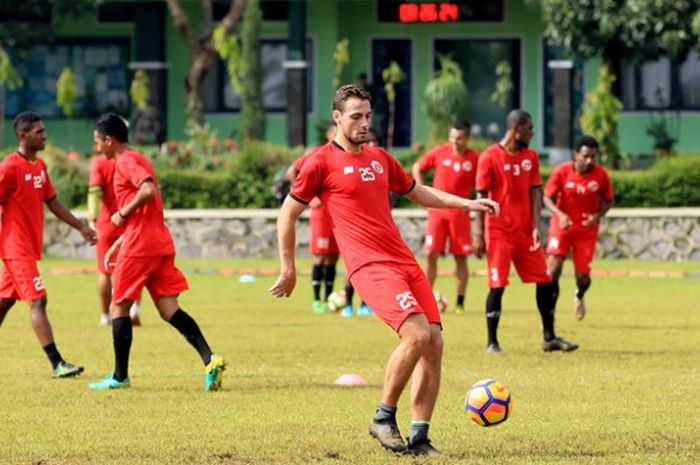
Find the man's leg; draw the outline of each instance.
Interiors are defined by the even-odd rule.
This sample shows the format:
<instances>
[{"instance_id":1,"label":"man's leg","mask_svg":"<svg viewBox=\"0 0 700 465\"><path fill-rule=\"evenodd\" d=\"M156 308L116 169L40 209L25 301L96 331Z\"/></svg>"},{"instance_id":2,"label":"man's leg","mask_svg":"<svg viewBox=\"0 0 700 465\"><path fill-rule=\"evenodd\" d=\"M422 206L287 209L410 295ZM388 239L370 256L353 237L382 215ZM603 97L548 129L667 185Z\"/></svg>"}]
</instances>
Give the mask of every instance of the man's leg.
<instances>
[{"instance_id":1,"label":"man's leg","mask_svg":"<svg viewBox=\"0 0 700 465\"><path fill-rule=\"evenodd\" d=\"M547 262L548 272L552 278L551 285L553 300L553 305L555 309L558 300L559 294L559 281L562 271L563 265L565 258L564 256L554 255L549 254L547 258Z\"/></svg>"},{"instance_id":2,"label":"man's leg","mask_svg":"<svg viewBox=\"0 0 700 465\"><path fill-rule=\"evenodd\" d=\"M498 341L497 332L501 314L502 302L502 297L505 290L504 286L499 288L490 288L486 301L486 316L488 340L487 347L487 353L497 354L501 354L502 350Z\"/></svg>"},{"instance_id":3,"label":"man's leg","mask_svg":"<svg viewBox=\"0 0 700 465\"><path fill-rule=\"evenodd\" d=\"M330 295L333 291L334 283L336 275L336 266L338 259L338 254L329 254L325 255L323 259L324 263L323 272L323 279L325 287L325 301L327 301Z\"/></svg>"},{"instance_id":4,"label":"man's leg","mask_svg":"<svg viewBox=\"0 0 700 465\"><path fill-rule=\"evenodd\" d=\"M111 322L109 314L112 290L110 275L103 273L98 273L98 293L100 304L101 315L100 320L101 325L107 325Z\"/></svg>"},{"instance_id":5,"label":"man's leg","mask_svg":"<svg viewBox=\"0 0 700 465\"><path fill-rule=\"evenodd\" d=\"M411 394L412 423L409 443L414 445L426 442L428 438L428 429L439 390L441 374L441 363L444 345L441 332L440 324L430 324L430 340L423 353L419 358L413 371Z\"/></svg>"},{"instance_id":6,"label":"man's leg","mask_svg":"<svg viewBox=\"0 0 700 465\"><path fill-rule=\"evenodd\" d=\"M128 371L130 352L133 338L132 323L129 315L129 311L133 303L132 299L125 299L118 303L112 303L110 307L110 314L112 322L113 345L115 357L115 366L112 378L119 383L123 383L128 381Z\"/></svg>"},{"instance_id":7,"label":"man's leg","mask_svg":"<svg viewBox=\"0 0 700 465\"><path fill-rule=\"evenodd\" d=\"M7 314L12 307L15 303L16 301L15 299L5 298L0 298L0 326L1 326Z\"/></svg>"},{"instance_id":8,"label":"man's leg","mask_svg":"<svg viewBox=\"0 0 700 465\"><path fill-rule=\"evenodd\" d=\"M430 283L431 287L434 287L438 269L438 261L440 254L437 252L429 252L426 257L426 275Z\"/></svg>"},{"instance_id":9,"label":"man's leg","mask_svg":"<svg viewBox=\"0 0 700 465\"><path fill-rule=\"evenodd\" d=\"M321 288L323 280L324 266L324 255L317 254L313 254L313 260L311 276L311 280L313 295L312 311L317 314L326 313L321 296Z\"/></svg>"},{"instance_id":10,"label":"man's leg","mask_svg":"<svg viewBox=\"0 0 700 465\"><path fill-rule=\"evenodd\" d=\"M577 289L575 299L575 314L577 319L581 320L584 318L586 311L584 296L587 290L590 288L591 282L590 274L588 273L576 271L576 279Z\"/></svg>"},{"instance_id":11,"label":"man's leg","mask_svg":"<svg viewBox=\"0 0 700 465\"><path fill-rule=\"evenodd\" d=\"M464 255L454 255L455 265L455 272L457 284L457 297L456 306L459 311L464 309L464 303L468 281L469 272L468 270L467 257Z\"/></svg>"}]
</instances>

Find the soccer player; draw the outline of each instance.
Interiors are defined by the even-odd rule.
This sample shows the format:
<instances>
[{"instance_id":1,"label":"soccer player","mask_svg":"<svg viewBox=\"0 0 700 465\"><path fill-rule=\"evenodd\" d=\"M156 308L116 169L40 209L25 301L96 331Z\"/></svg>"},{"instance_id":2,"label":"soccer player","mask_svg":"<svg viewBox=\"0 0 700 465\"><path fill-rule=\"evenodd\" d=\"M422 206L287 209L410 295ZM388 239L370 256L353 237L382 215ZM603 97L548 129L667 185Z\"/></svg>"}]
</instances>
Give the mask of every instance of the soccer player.
<instances>
[{"instance_id":1,"label":"soccer player","mask_svg":"<svg viewBox=\"0 0 700 465\"><path fill-rule=\"evenodd\" d=\"M477 213L474 252L480 258L487 251L489 291L486 302L486 317L488 333L487 353L502 354L497 334L501 311L502 296L508 283L511 261L523 283L536 283L536 301L542 322L544 341L542 346L544 351L574 351L578 345L556 337L554 326L554 313L555 305L551 278L548 273L544 252L541 247L539 231L541 204L539 160L536 152L528 147L533 134L533 125L531 116L523 110L517 109L508 113L506 134L500 142L489 147L479 157L476 182L477 198L490 198L501 204L501 216L488 218L484 228L483 214ZM486 228L486 241L483 235Z\"/></svg>"},{"instance_id":2,"label":"soccer player","mask_svg":"<svg viewBox=\"0 0 700 465\"><path fill-rule=\"evenodd\" d=\"M109 313L109 307L111 300L112 287L111 280L112 268L105 265L105 255L112 245L123 233L123 227L116 228L110 221L112 215L117 211L116 200L113 185L115 162L114 158L110 159L103 154L98 154L92 158L90 171L87 203L88 207L88 216L90 227L96 230L98 234L98 240L96 246L96 253L98 273L98 291L101 307L100 323L104 326L111 324ZM140 326L139 312L140 308L139 300L136 300L130 310L130 315L133 326ZM97 139L99 135L95 134L93 138Z\"/></svg>"},{"instance_id":3,"label":"soccer player","mask_svg":"<svg viewBox=\"0 0 700 465\"><path fill-rule=\"evenodd\" d=\"M412 167L413 176L419 184L423 184L423 173L434 169L433 187L465 198L471 197L476 175L478 153L468 147L470 135L470 125L462 121L455 121L449 131L449 142L436 147L421 157ZM446 241L449 237L450 251L454 258L456 267L455 271L457 288L456 313L463 313L465 296L468 280L467 256L472 253L471 223L469 213L461 209L429 209L425 237L425 250L427 257L426 273L431 286L434 286L438 267L438 259L445 251Z\"/></svg>"},{"instance_id":4,"label":"soccer player","mask_svg":"<svg viewBox=\"0 0 700 465\"><path fill-rule=\"evenodd\" d=\"M114 227L124 227L124 233L112 246L105 256L105 261L109 261L117 248L121 247L112 277L113 291L110 309L115 359L115 370L102 380L88 385L93 389L115 389L129 387L128 367L132 336L132 322L129 316L129 311L134 300L138 299L143 288L147 288L161 317L175 327L198 352L205 367L205 390L214 391L220 388L225 363L223 357L213 354L198 325L179 305L177 296L188 288L186 278L174 264L175 256L174 242L164 220L162 202L155 172L146 157L128 146L128 129L124 120L116 114L107 114L100 117L96 124L96 141L99 151L109 158L116 158L114 185L117 209L110 219Z\"/></svg>"},{"instance_id":5,"label":"soccer player","mask_svg":"<svg viewBox=\"0 0 700 465\"><path fill-rule=\"evenodd\" d=\"M332 231L330 222L325 205L317 197L310 202L310 241L309 248L313 257L312 274L312 286L314 297L312 305L312 312L316 314L324 314L330 312L326 302L333 290L336 274L336 267L339 256L339 252L335 237ZM287 172L288 179L293 183L304 164L319 149L315 146L291 165ZM335 122L330 122L326 131L326 137L329 142L334 138L337 130ZM325 283L325 299L321 298L321 285Z\"/></svg>"},{"instance_id":6,"label":"soccer player","mask_svg":"<svg viewBox=\"0 0 700 465\"><path fill-rule=\"evenodd\" d=\"M391 154L380 148L363 145L370 126L371 107L369 93L353 84L340 87L333 97L333 118L339 129L332 142L322 147L305 163L280 211L278 219L278 233L281 274L269 291L276 297L289 297L296 284L295 253L295 221L314 197L319 197L327 207L334 232L352 284L378 316L400 336L401 341L389 359L386 370L382 399L370 428L370 434L389 450L421 455L438 455L428 438L428 428L439 389L443 341L441 334L441 320L429 282L402 237L392 218L387 200L389 190L396 192L425 206L479 210L497 213L498 204L486 199L471 201L425 186L418 185L401 167ZM413 379L411 392L412 424L408 444L404 443L396 422L396 407L400 396L411 375Z\"/></svg>"},{"instance_id":7,"label":"soccer player","mask_svg":"<svg viewBox=\"0 0 700 465\"><path fill-rule=\"evenodd\" d=\"M23 112L14 119L14 132L19 141L19 148L0 163L0 204L2 208L0 231L0 252L4 265L0 275L0 326L10 309L18 299L29 302L32 327L52 366L52 377L65 378L79 375L85 368L65 361L56 346L47 313L47 301L46 292L36 264L42 257L44 205L59 219L79 231L82 237L93 246L96 241L96 233L78 219L58 200L44 161L38 157L38 152L44 149L47 135L40 116L30 112Z\"/></svg>"},{"instance_id":8,"label":"soccer player","mask_svg":"<svg viewBox=\"0 0 700 465\"><path fill-rule=\"evenodd\" d=\"M552 213L547 245L548 265L552 280L555 304L559 294L559 281L564 260L572 252L577 289L574 300L574 314L579 321L584 318L586 311L584 296L591 284L590 271L595 251L600 219L605 215L611 206L614 198L613 186L607 171L596 163L598 144L596 139L588 135L584 135L574 140L573 161L559 166L554 170L545 187L544 196L544 204Z\"/></svg>"}]
</instances>

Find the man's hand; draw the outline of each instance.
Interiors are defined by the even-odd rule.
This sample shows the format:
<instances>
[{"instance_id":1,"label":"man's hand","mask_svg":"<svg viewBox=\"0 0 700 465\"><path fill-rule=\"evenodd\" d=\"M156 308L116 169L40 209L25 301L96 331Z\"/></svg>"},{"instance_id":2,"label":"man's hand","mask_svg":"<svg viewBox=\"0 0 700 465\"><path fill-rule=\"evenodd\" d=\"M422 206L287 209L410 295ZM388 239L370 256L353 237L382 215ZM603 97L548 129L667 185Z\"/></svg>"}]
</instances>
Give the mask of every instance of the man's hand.
<instances>
[{"instance_id":1,"label":"man's hand","mask_svg":"<svg viewBox=\"0 0 700 465\"><path fill-rule=\"evenodd\" d=\"M125 221L125 219L118 210L117 212L116 212L112 215L110 220L113 225L119 227L123 225Z\"/></svg>"},{"instance_id":2,"label":"man's hand","mask_svg":"<svg viewBox=\"0 0 700 465\"><path fill-rule=\"evenodd\" d=\"M500 212L500 205L496 202L490 199L484 198L473 200L467 200L466 208L471 211L475 211L484 212L488 213L494 216L499 216Z\"/></svg>"},{"instance_id":3,"label":"man's hand","mask_svg":"<svg viewBox=\"0 0 700 465\"><path fill-rule=\"evenodd\" d=\"M530 247L529 249L531 252L535 251L541 247L540 235L539 230L536 226L532 232L533 243Z\"/></svg>"},{"instance_id":4,"label":"man's hand","mask_svg":"<svg viewBox=\"0 0 700 465\"><path fill-rule=\"evenodd\" d=\"M484 237L480 234L473 235L472 246L474 255L478 258L482 258L486 250Z\"/></svg>"},{"instance_id":5,"label":"man's hand","mask_svg":"<svg viewBox=\"0 0 700 465\"><path fill-rule=\"evenodd\" d=\"M285 297L289 297L293 291L295 287L296 281L296 274L295 270L288 272L282 272L273 286L269 290L272 295L278 298Z\"/></svg>"},{"instance_id":6,"label":"man's hand","mask_svg":"<svg viewBox=\"0 0 700 465\"><path fill-rule=\"evenodd\" d=\"M559 225L561 229L568 229L572 224L570 217L566 214L562 212L556 216L558 216Z\"/></svg>"},{"instance_id":7,"label":"man's hand","mask_svg":"<svg viewBox=\"0 0 700 465\"><path fill-rule=\"evenodd\" d=\"M115 253L117 248L113 244L108 251L106 253L104 259L104 266L106 270L113 270L115 264L115 260L111 259Z\"/></svg>"},{"instance_id":8,"label":"man's hand","mask_svg":"<svg viewBox=\"0 0 700 465\"><path fill-rule=\"evenodd\" d=\"M584 214L584 219L582 223L584 227L591 227L595 225L598 221L599 219L599 215L597 214L586 214L588 213Z\"/></svg>"},{"instance_id":9,"label":"man's hand","mask_svg":"<svg viewBox=\"0 0 700 465\"><path fill-rule=\"evenodd\" d=\"M88 226L84 224L79 230L80 233L86 242L87 242L91 245L94 245L97 241L97 235L96 231L92 229Z\"/></svg>"}]
</instances>

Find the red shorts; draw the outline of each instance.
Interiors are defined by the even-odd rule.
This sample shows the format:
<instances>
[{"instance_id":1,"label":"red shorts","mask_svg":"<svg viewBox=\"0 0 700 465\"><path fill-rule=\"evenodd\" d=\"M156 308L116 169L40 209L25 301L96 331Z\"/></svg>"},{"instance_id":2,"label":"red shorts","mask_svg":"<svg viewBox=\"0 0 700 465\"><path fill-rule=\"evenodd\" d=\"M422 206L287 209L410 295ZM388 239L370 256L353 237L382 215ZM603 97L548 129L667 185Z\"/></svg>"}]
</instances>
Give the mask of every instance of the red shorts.
<instances>
[{"instance_id":1,"label":"red shorts","mask_svg":"<svg viewBox=\"0 0 700 465\"><path fill-rule=\"evenodd\" d=\"M374 312L387 324L398 333L399 329L408 316L415 313L421 313L425 315L429 323L441 324L441 319L432 289L424 273L418 264L399 264L388 262L378 262L365 265L354 272L350 278L351 283L357 292Z\"/></svg>"},{"instance_id":2,"label":"red shorts","mask_svg":"<svg viewBox=\"0 0 700 465\"><path fill-rule=\"evenodd\" d=\"M96 244L96 252L97 266L99 273L106 274L110 274L114 271L114 267L105 268L104 259L107 252L112 245L120 236L103 236L98 230L98 240ZM117 257L113 256L111 258L113 262Z\"/></svg>"},{"instance_id":3,"label":"red shorts","mask_svg":"<svg viewBox=\"0 0 700 465\"><path fill-rule=\"evenodd\" d=\"M464 256L472 254L471 237L471 225L469 213L465 211L456 209L429 209L426 226L425 249L425 253L445 253L446 238L449 237L450 247L449 253L456 256Z\"/></svg>"},{"instance_id":4,"label":"red shorts","mask_svg":"<svg viewBox=\"0 0 700 465\"><path fill-rule=\"evenodd\" d=\"M339 250L332 229L330 221L324 207L311 209L310 218L310 252L315 255L325 255L330 254L339 255Z\"/></svg>"},{"instance_id":5,"label":"red shorts","mask_svg":"<svg viewBox=\"0 0 700 465\"><path fill-rule=\"evenodd\" d=\"M35 261L31 259L3 259L4 266L0 274L0 297L10 299L32 302L47 294Z\"/></svg>"},{"instance_id":6,"label":"red shorts","mask_svg":"<svg viewBox=\"0 0 700 465\"><path fill-rule=\"evenodd\" d=\"M524 243L514 243L501 239L499 240L489 240L487 244L488 278L490 288L502 288L509 284L510 263L512 262L522 282L527 283L544 283L551 282L551 278L548 272L544 252L541 247L534 251L529 250L530 244Z\"/></svg>"},{"instance_id":7,"label":"red shorts","mask_svg":"<svg viewBox=\"0 0 700 465\"><path fill-rule=\"evenodd\" d=\"M174 265L174 255L145 257L120 256L118 258L112 278L113 291L112 296L112 303L119 303L125 300L139 300L143 287L147 288L154 303L157 304L161 297L176 296L188 289L188 284L184 274Z\"/></svg>"},{"instance_id":8,"label":"red shorts","mask_svg":"<svg viewBox=\"0 0 700 465\"><path fill-rule=\"evenodd\" d=\"M576 229L562 230L558 228L550 228L547 244L547 254L565 257L565 258L572 254L575 271L584 274L590 274L591 270L591 264L595 254L597 238L597 230L584 230Z\"/></svg>"}]
</instances>

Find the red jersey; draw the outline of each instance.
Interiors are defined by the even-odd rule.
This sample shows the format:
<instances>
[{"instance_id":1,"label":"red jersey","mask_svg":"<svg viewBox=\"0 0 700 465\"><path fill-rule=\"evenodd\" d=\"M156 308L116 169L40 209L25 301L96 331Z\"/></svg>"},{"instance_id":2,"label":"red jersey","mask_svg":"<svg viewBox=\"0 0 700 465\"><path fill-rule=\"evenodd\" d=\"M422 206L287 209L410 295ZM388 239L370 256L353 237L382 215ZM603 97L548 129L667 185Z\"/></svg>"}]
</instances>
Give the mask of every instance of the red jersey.
<instances>
[{"instance_id":1,"label":"red jersey","mask_svg":"<svg viewBox=\"0 0 700 465\"><path fill-rule=\"evenodd\" d=\"M293 164L297 174L300 173L305 162L313 155L323 146L318 146L312 148L307 152L297 159ZM322 204L317 207L311 207L313 211L313 215L317 218L327 221L327 212L324 205Z\"/></svg>"},{"instance_id":2,"label":"red jersey","mask_svg":"<svg viewBox=\"0 0 700 465\"><path fill-rule=\"evenodd\" d=\"M96 222L96 226L100 230L100 234L110 237L122 235L124 227L115 227L111 222L111 216L118 210L116 197L114 191L114 176L116 161L115 159L110 159L101 153L92 158L89 179L89 186L98 186L102 188L103 193L100 208Z\"/></svg>"},{"instance_id":3,"label":"red jersey","mask_svg":"<svg viewBox=\"0 0 700 465\"><path fill-rule=\"evenodd\" d=\"M477 168L478 157L478 153L473 150L469 149L463 154L455 155L452 151L451 144L445 143L432 149L418 160L418 164L420 171L424 172L434 168L435 172L432 186L438 189L464 198L470 198L474 187Z\"/></svg>"},{"instance_id":4,"label":"red jersey","mask_svg":"<svg viewBox=\"0 0 700 465\"><path fill-rule=\"evenodd\" d=\"M156 185L156 195L148 202L134 211L125 221L124 241L121 247L120 255L129 256L152 256L175 255L174 243L171 234L164 221L162 200L154 169L146 157L133 149L127 149L117 155L116 160L114 179L114 188L118 209L122 207L133 199L143 182L150 180Z\"/></svg>"},{"instance_id":5,"label":"red jersey","mask_svg":"<svg viewBox=\"0 0 700 465\"><path fill-rule=\"evenodd\" d=\"M517 154L510 154L499 144L493 144L484 151L479 158L477 173L476 187L477 191L488 191L488 197L501 205L500 217L487 216L486 229L488 237L492 239L506 239L511 242L532 243L532 232L535 226L533 222L531 200L531 188L541 185L538 154L533 150L528 148L520 150Z\"/></svg>"},{"instance_id":6,"label":"red jersey","mask_svg":"<svg viewBox=\"0 0 700 465\"><path fill-rule=\"evenodd\" d=\"M362 146L360 153L349 153L332 142L320 148L305 162L291 189L290 196L303 203L307 203L317 195L326 206L337 242L350 276L363 265L376 262L388 262L409 264L416 263L413 253L405 243L391 215L388 199L389 191L404 195L414 188L414 180L403 169L391 154L378 147Z\"/></svg>"},{"instance_id":7,"label":"red jersey","mask_svg":"<svg viewBox=\"0 0 700 465\"><path fill-rule=\"evenodd\" d=\"M602 201L612 202L614 195L613 187L607 171L599 165L595 165L589 173L581 174L576 171L573 162L569 162L560 165L553 171L545 186L545 195L556 199L556 206L569 216L573 223L572 228L583 228L584 214L597 214L600 210ZM552 218L558 228L558 219L556 215ZM600 223L595 223L596 230Z\"/></svg>"},{"instance_id":8,"label":"red jersey","mask_svg":"<svg viewBox=\"0 0 700 465\"><path fill-rule=\"evenodd\" d=\"M56 196L55 190L48 175L48 171L44 162L39 157L32 163L15 151L6 157L0 164L0 204L2 204L2 214L0 230L0 257L6 259L16 259L20 258L36 260L40 260L42 255L44 212L44 202L50 200Z\"/></svg>"}]
</instances>

